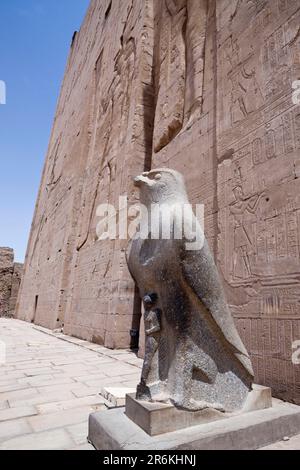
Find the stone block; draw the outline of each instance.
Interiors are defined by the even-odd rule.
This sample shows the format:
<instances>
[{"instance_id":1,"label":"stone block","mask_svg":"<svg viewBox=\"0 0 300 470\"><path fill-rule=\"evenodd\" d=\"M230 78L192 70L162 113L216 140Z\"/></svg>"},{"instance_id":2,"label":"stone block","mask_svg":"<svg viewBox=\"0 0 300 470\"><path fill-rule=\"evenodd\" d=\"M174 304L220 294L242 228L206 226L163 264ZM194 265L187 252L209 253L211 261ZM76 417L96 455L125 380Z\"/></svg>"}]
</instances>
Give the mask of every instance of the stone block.
<instances>
[{"instance_id":1,"label":"stone block","mask_svg":"<svg viewBox=\"0 0 300 470\"><path fill-rule=\"evenodd\" d=\"M128 394L132 394L135 392L135 388L121 387L104 387L101 391L101 396L106 400L114 407L121 407L125 406L126 396Z\"/></svg>"},{"instance_id":2,"label":"stone block","mask_svg":"<svg viewBox=\"0 0 300 470\"><path fill-rule=\"evenodd\" d=\"M247 400L243 409L244 412L257 410L264 409L272 407L272 395L271 388L255 384L252 386L252 390L249 394Z\"/></svg>"},{"instance_id":3,"label":"stone block","mask_svg":"<svg viewBox=\"0 0 300 470\"><path fill-rule=\"evenodd\" d=\"M135 399L135 394L126 395L126 416L145 431L148 435L153 436L186 428L199 424L203 424L208 422L226 418L226 414L217 411L212 409L205 409L200 411L192 412L184 410L178 410L173 405L155 402L139 401Z\"/></svg>"},{"instance_id":4,"label":"stone block","mask_svg":"<svg viewBox=\"0 0 300 470\"><path fill-rule=\"evenodd\" d=\"M154 436L149 435L125 415L125 408L117 408L93 414L89 416L89 440L97 450L253 450L266 446L283 439L284 436L293 436L300 433L300 407L296 405L276 403L272 408L254 411L231 417L227 419L220 420Z\"/></svg>"}]
</instances>

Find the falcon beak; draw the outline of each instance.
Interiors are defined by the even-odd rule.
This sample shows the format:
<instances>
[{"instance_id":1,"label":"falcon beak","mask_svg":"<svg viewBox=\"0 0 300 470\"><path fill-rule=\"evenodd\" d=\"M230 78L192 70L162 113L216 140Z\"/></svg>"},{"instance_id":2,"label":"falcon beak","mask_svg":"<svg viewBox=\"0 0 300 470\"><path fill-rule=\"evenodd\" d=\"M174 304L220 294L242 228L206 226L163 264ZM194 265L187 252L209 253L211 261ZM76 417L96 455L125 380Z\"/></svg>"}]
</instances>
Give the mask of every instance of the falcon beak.
<instances>
[{"instance_id":1,"label":"falcon beak","mask_svg":"<svg viewBox=\"0 0 300 470\"><path fill-rule=\"evenodd\" d=\"M134 181L134 185L137 187L139 187L143 184L147 183L147 177L148 173L143 173L142 175L135 177L133 181Z\"/></svg>"},{"instance_id":2,"label":"falcon beak","mask_svg":"<svg viewBox=\"0 0 300 470\"><path fill-rule=\"evenodd\" d=\"M142 182L140 178L141 177L135 177L133 181L134 181L134 186L139 187L140 187Z\"/></svg>"}]
</instances>

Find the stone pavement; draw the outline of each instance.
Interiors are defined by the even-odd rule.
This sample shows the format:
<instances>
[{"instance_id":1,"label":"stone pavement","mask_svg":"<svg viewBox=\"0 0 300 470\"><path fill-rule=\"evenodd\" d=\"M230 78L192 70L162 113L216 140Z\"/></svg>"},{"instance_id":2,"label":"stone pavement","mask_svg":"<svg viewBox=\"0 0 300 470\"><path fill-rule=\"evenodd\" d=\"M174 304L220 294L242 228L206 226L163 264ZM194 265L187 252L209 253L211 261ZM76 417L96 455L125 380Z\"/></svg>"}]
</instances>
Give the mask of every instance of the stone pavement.
<instances>
[{"instance_id":1,"label":"stone pavement","mask_svg":"<svg viewBox=\"0 0 300 470\"><path fill-rule=\"evenodd\" d=\"M105 401L99 394L103 386L126 387L135 387L139 381L142 362L134 353L126 350L117 350L113 351L97 345L61 334L54 334L50 331L22 321L0 318L0 340L6 344L6 360L4 365L0 365L0 450L11 449L70 449L87 450L93 448L87 442L88 417L91 412L106 408Z\"/></svg>"},{"instance_id":2,"label":"stone pavement","mask_svg":"<svg viewBox=\"0 0 300 470\"><path fill-rule=\"evenodd\" d=\"M126 350L109 350L103 347L58 333L53 333L43 328L17 320L0 318L0 340L6 344L6 363L0 366L0 450L30 449L37 450L47 449L54 450L72 449L79 450L90 450L94 448L87 443L88 416L92 411L106 409L106 401L98 394L103 387L111 387L130 388L135 387L139 380L142 360L137 358L135 354ZM285 442L280 442L264 448L273 450L300 449L300 436L296 436Z\"/></svg>"}]
</instances>

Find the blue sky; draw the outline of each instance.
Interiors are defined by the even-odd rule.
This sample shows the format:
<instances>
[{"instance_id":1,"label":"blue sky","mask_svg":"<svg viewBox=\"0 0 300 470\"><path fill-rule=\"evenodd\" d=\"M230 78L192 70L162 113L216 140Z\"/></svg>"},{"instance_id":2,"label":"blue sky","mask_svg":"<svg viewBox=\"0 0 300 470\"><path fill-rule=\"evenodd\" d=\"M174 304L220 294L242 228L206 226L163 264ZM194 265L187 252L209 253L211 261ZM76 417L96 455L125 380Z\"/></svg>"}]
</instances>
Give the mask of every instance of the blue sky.
<instances>
[{"instance_id":1,"label":"blue sky","mask_svg":"<svg viewBox=\"0 0 300 470\"><path fill-rule=\"evenodd\" d=\"M59 92L74 30L79 30L90 0L0 0L0 79L6 82L7 92L6 105L0 105L0 246L9 246L15 249L16 260L21 262L24 260L33 213Z\"/></svg>"}]
</instances>

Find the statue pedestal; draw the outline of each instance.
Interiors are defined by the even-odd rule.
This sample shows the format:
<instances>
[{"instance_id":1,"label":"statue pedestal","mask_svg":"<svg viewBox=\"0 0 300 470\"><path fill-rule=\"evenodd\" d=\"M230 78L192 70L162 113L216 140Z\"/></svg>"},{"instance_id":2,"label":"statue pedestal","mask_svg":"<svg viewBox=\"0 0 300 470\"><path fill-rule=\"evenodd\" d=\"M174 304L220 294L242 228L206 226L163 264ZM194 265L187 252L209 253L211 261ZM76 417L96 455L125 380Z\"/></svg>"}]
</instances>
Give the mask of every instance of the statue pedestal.
<instances>
[{"instance_id":1,"label":"statue pedestal","mask_svg":"<svg viewBox=\"0 0 300 470\"><path fill-rule=\"evenodd\" d=\"M191 411L180 410L176 409L173 405L154 402L139 401L135 399L135 394L131 394L126 396L125 414L129 419L145 431L149 436L154 436L186 428L200 424L204 424L209 422L227 418L226 414L212 409L205 409L201 411L189 412Z\"/></svg>"},{"instance_id":2,"label":"statue pedestal","mask_svg":"<svg viewBox=\"0 0 300 470\"><path fill-rule=\"evenodd\" d=\"M156 402L153 403L145 401L140 401L135 398L135 394L127 394L126 398L125 413L128 418L144 430L148 435L153 436L191 427L197 425L204 424L222 419L227 419L234 416L238 413L225 413L212 409L204 409L200 411L188 411L178 409L171 404L167 404ZM271 389L267 387L257 385L253 385L253 389L249 394L242 413L264 409L272 407L272 398Z\"/></svg>"},{"instance_id":3,"label":"statue pedestal","mask_svg":"<svg viewBox=\"0 0 300 470\"><path fill-rule=\"evenodd\" d=\"M247 449L256 449L280 440L285 436L290 436L300 433L300 407L277 400L273 400L273 404L270 408L270 388L254 386L254 390L249 395L244 411L238 414L222 413L212 410L205 410L193 412L177 409L171 405L136 401L133 395L126 395L126 408L118 408L90 414L89 425L89 440L97 450L183 450L226 449L230 450Z\"/></svg>"}]
</instances>

